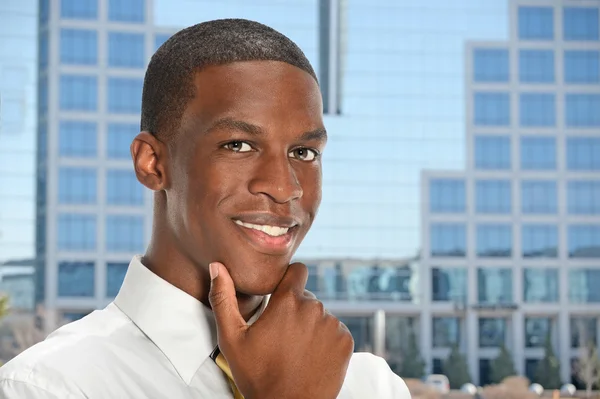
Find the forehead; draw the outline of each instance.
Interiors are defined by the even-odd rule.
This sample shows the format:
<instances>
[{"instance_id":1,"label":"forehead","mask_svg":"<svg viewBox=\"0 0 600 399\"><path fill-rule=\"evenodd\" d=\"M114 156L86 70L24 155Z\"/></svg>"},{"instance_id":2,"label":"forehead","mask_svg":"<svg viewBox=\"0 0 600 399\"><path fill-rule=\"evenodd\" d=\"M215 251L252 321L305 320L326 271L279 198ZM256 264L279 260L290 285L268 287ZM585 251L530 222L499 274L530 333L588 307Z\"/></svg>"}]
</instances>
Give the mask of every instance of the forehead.
<instances>
[{"instance_id":1,"label":"forehead","mask_svg":"<svg viewBox=\"0 0 600 399\"><path fill-rule=\"evenodd\" d=\"M299 68L283 62L273 61L248 61L208 67L196 73L193 80L195 93L194 97L188 104L183 116L183 125L189 122L208 126L218 120L227 117L248 121L267 128L271 125L277 125L288 124L300 129L310 130L322 126L322 103L320 91L317 83L311 75Z\"/></svg>"}]
</instances>

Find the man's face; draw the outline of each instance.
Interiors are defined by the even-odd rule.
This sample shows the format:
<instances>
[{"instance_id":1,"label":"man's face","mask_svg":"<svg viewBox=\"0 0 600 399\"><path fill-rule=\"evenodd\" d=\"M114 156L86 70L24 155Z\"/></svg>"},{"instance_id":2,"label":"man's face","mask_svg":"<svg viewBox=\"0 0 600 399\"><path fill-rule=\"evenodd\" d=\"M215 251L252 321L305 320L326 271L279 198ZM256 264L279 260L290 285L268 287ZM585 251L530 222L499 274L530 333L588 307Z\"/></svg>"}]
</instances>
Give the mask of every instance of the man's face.
<instances>
[{"instance_id":1,"label":"man's face","mask_svg":"<svg viewBox=\"0 0 600 399\"><path fill-rule=\"evenodd\" d=\"M169 224L182 251L196 263L207 269L210 262L220 261L227 267L239 293L261 295L271 293L283 276L293 255L308 231L316 215L321 199L321 154L326 140L322 117L321 95L317 83L307 72L283 62L252 61L205 68L195 76L196 96L188 105L183 116L180 131L170 151L170 181L166 193Z\"/></svg>"}]
</instances>

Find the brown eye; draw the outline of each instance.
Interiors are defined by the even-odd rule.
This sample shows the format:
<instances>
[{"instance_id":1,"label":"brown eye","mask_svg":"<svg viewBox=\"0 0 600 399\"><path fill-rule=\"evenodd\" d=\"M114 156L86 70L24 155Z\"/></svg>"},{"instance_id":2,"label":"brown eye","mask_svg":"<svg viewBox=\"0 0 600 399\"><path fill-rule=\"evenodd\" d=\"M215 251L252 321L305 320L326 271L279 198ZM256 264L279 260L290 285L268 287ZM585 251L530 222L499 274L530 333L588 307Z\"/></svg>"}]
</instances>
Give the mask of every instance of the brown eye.
<instances>
[{"instance_id":1,"label":"brown eye","mask_svg":"<svg viewBox=\"0 0 600 399\"><path fill-rule=\"evenodd\" d=\"M244 152L248 152L252 150L252 148L249 144L242 141L234 141L224 145L224 149L225 148L234 152L240 152L240 153Z\"/></svg>"},{"instance_id":2,"label":"brown eye","mask_svg":"<svg viewBox=\"0 0 600 399\"><path fill-rule=\"evenodd\" d=\"M299 160L305 161L307 162L315 160L318 154L316 151L308 148L297 148L290 152L290 156L295 158Z\"/></svg>"}]
</instances>

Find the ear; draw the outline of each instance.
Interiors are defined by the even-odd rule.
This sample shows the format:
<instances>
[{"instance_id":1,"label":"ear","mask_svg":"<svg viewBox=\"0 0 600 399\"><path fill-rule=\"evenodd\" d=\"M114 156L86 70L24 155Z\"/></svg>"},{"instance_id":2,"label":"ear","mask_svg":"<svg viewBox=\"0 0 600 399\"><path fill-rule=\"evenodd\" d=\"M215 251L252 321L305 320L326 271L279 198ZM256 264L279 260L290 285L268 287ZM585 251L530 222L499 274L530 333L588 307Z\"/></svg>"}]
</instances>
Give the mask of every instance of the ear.
<instances>
[{"instance_id":1,"label":"ear","mask_svg":"<svg viewBox=\"0 0 600 399\"><path fill-rule=\"evenodd\" d=\"M156 191L163 190L168 187L167 161L168 153L166 145L156 138L153 134L143 131L135 137L130 147L131 154L137 179L145 186L151 190Z\"/></svg>"}]
</instances>

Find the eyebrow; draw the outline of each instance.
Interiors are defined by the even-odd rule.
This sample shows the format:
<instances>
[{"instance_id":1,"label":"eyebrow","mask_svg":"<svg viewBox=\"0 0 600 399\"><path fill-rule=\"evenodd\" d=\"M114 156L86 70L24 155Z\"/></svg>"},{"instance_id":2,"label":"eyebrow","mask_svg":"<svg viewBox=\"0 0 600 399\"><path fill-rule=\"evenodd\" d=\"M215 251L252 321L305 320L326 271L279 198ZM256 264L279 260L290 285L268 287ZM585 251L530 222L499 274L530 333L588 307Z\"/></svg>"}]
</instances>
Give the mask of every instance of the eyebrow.
<instances>
[{"instance_id":1,"label":"eyebrow","mask_svg":"<svg viewBox=\"0 0 600 399\"><path fill-rule=\"evenodd\" d=\"M221 118L214 123L205 131L208 133L214 130L221 129L230 129L242 131L254 136L264 135L265 131L259 126L243 121L230 118ZM317 128L317 129L303 133L298 140L303 141L310 141L312 140L327 141L327 132L325 128Z\"/></svg>"}]
</instances>

